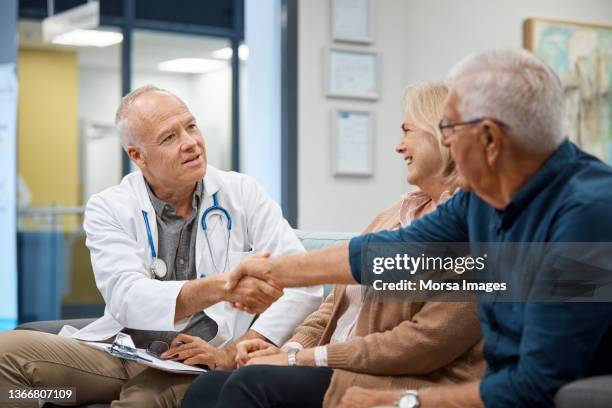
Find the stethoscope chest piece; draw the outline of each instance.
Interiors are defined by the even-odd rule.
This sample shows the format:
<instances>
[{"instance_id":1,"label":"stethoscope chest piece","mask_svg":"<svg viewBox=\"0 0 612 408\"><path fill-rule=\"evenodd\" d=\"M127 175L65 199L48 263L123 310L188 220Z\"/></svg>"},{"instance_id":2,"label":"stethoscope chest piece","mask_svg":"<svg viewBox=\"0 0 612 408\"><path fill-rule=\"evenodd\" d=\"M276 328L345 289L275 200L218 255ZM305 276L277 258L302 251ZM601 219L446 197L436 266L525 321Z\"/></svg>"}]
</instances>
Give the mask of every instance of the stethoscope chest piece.
<instances>
[{"instance_id":1,"label":"stethoscope chest piece","mask_svg":"<svg viewBox=\"0 0 612 408\"><path fill-rule=\"evenodd\" d=\"M156 258L155 258L152 263L150 269L151 267L151 271L157 278L161 279L165 277L167 273L167 267L165 263L162 259Z\"/></svg>"},{"instance_id":2,"label":"stethoscope chest piece","mask_svg":"<svg viewBox=\"0 0 612 408\"><path fill-rule=\"evenodd\" d=\"M148 241L150 248L151 254L153 258L152 262L150 266L150 271L156 278L162 279L166 276L167 272L167 266L163 260L158 258L153 241L152 235L148 219L147 211L142 210L142 212L147 232Z\"/></svg>"}]
</instances>

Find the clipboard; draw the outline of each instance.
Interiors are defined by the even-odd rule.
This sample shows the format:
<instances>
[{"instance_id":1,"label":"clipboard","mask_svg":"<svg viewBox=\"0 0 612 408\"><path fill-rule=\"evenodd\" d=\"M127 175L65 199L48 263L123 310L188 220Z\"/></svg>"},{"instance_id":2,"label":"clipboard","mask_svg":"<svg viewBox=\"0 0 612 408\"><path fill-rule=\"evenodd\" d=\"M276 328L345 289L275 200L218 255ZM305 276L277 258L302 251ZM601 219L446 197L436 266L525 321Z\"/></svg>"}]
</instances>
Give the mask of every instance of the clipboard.
<instances>
[{"instance_id":1,"label":"clipboard","mask_svg":"<svg viewBox=\"0 0 612 408\"><path fill-rule=\"evenodd\" d=\"M134 354L131 358L125 358L139 364L156 369L172 373L192 375L198 375L208 371L208 370L198 367L191 366L174 361L159 359L147 353L144 349L136 348ZM112 345L107 343L96 342L80 341L80 343L96 349L104 351L113 357L120 358L110 352Z\"/></svg>"}]
</instances>

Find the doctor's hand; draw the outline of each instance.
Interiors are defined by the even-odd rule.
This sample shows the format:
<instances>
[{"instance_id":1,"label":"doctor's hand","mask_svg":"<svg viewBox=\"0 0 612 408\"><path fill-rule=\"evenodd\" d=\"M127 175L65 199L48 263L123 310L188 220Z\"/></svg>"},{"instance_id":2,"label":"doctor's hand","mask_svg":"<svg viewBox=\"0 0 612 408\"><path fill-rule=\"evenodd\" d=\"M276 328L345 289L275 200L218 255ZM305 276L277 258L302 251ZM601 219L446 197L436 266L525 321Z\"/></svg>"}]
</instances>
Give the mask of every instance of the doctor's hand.
<instances>
[{"instance_id":1,"label":"doctor's hand","mask_svg":"<svg viewBox=\"0 0 612 408\"><path fill-rule=\"evenodd\" d=\"M254 277L276 286L271 275L271 266L270 253L266 252L254 254L244 259L233 271L229 273L228 281L225 288L230 290L238 285L240 281L246 277Z\"/></svg>"},{"instance_id":2,"label":"doctor's hand","mask_svg":"<svg viewBox=\"0 0 612 408\"><path fill-rule=\"evenodd\" d=\"M261 339L249 339L237 343L236 348L236 364L240 367L245 365L253 358L280 353L280 349L273 344L270 343Z\"/></svg>"},{"instance_id":3,"label":"doctor's hand","mask_svg":"<svg viewBox=\"0 0 612 408\"><path fill-rule=\"evenodd\" d=\"M212 370L217 369L230 370L235 368L234 353L231 349L219 349L209 344L200 337L187 335L180 333L172 342L168 351L161 355L162 359L177 361L181 361L188 365L206 365Z\"/></svg>"},{"instance_id":4,"label":"doctor's hand","mask_svg":"<svg viewBox=\"0 0 612 408\"><path fill-rule=\"evenodd\" d=\"M263 312L273 303L283 295L283 291L270 283L250 276L246 276L239 281L231 290L228 291L224 299L230 302L236 307L241 309L249 313L258 314Z\"/></svg>"}]
</instances>

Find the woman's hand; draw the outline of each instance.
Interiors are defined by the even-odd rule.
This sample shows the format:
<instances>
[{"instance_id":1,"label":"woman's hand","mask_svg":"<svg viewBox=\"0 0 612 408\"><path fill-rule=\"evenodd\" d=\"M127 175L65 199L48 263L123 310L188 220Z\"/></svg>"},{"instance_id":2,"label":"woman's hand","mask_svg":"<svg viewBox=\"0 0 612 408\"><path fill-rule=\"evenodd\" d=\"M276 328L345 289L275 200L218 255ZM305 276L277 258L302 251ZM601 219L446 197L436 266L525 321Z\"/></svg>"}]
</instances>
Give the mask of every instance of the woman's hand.
<instances>
[{"instance_id":1,"label":"woman's hand","mask_svg":"<svg viewBox=\"0 0 612 408\"><path fill-rule=\"evenodd\" d=\"M266 354L266 350L259 351L262 355L250 358L246 365L271 365L288 366L288 352L283 348L272 354ZM315 366L314 348L309 348L307 349L302 349L296 353L296 365L303 366Z\"/></svg>"},{"instance_id":2,"label":"woman's hand","mask_svg":"<svg viewBox=\"0 0 612 408\"><path fill-rule=\"evenodd\" d=\"M288 353L286 352L280 351L276 354L259 357L256 357L249 360L246 365L267 365L284 366L288 366Z\"/></svg>"},{"instance_id":3,"label":"woman's hand","mask_svg":"<svg viewBox=\"0 0 612 408\"><path fill-rule=\"evenodd\" d=\"M206 365L211 370L217 369L230 370L235 368L234 354L231 349L220 349L212 346L199 337L183 334L179 334L172 342L168 351L162 354L160 358L175 361L180 361L188 365Z\"/></svg>"},{"instance_id":4,"label":"woman's hand","mask_svg":"<svg viewBox=\"0 0 612 408\"><path fill-rule=\"evenodd\" d=\"M236 363L239 367L245 365L253 358L273 355L279 353L280 351L275 345L260 339L251 339L239 342L236 346L236 357L235 359Z\"/></svg>"}]
</instances>

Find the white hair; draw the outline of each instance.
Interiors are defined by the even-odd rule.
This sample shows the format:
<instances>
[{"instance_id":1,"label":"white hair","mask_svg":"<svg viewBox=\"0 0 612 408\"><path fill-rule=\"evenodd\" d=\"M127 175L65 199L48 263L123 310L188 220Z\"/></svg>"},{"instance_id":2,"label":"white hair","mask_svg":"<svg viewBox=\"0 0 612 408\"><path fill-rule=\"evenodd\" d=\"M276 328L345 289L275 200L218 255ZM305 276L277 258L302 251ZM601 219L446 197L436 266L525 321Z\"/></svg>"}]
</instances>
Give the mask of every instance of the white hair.
<instances>
[{"instance_id":1,"label":"white hair","mask_svg":"<svg viewBox=\"0 0 612 408\"><path fill-rule=\"evenodd\" d=\"M150 92L160 92L175 96L174 94L164 89L151 85L144 85L132 91L121 99L120 103L115 116L115 125L119 134L122 147L127 151L128 145L135 143L134 136L134 129L132 124L129 119L129 112L132 106L139 97Z\"/></svg>"},{"instance_id":2,"label":"white hair","mask_svg":"<svg viewBox=\"0 0 612 408\"><path fill-rule=\"evenodd\" d=\"M494 49L470 55L455 65L450 72L451 85L459 98L457 109L464 121L480 118L493 118L509 126L509 133L513 141L527 151L541 153L549 152L555 150L567 136L567 122L564 106L564 94L559 79L547 65L530 52L522 49Z\"/></svg>"}]
</instances>

